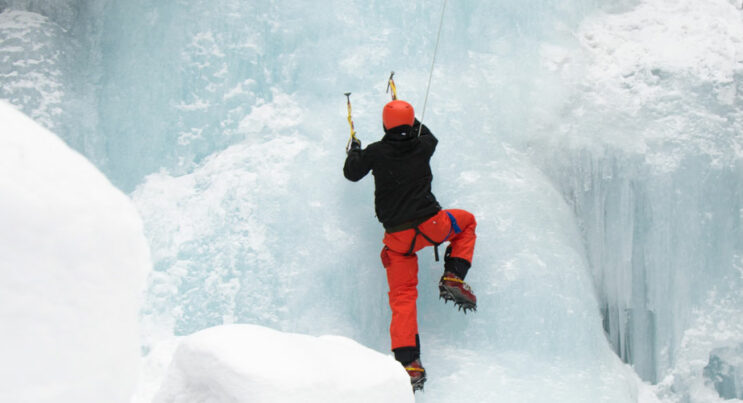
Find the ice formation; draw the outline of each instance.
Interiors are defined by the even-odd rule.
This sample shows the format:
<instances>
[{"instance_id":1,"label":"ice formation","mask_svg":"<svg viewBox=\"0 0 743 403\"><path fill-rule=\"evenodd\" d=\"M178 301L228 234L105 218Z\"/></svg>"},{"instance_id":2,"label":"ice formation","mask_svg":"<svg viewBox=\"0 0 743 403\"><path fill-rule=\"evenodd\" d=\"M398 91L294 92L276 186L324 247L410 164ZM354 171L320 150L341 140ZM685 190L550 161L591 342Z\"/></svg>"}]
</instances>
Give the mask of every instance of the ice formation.
<instances>
[{"instance_id":1,"label":"ice formation","mask_svg":"<svg viewBox=\"0 0 743 403\"><path fill-rule=\"evenodd\" d=\"M743 333L741 314L731 312L729 317L715 313L728 301L743 302L740 271L743 234L741 224L743 197L740 190L743 122L743 24L740 10L723 1L666 2L649 0L622 14L601 14L583 23L578 33L580 52L562 53L547 48L543 54L546 63L564 79L566 94L573 100L550 125L541 129L551 138L541 143L539 155L549 162L542 164L573 207L581 227L603 313L604 326L615 351L645 379L656 383L674 371L681 353L703 340L689 341L693 333L685 334L697 317L719 317L717 335L710 335L727 347L733 347ZM694 377L701 377L701 368L696 366Z\"/></svg>"},{"instance_id":2,"label":"ice formation","mask_svg":"<svg viewBox=\"0 0 743 403\"><path fill-rule=\"evenodd\" d=\"M743 340L742 146L743 120L743 4L738 0L551 0L449 2L425 119L441 142L433 160L434 192L445 207L468 208L479 218L479 242L469 279L482 305L475 316L464 317L437 301L435 284L441 269L425 251L420 257L420 318L424 360L431 379L419 401L475 400L577 402L712 402L735 396L739 362L729 358ZM0 0L0 98L8 99L84 153L133 198L142 216L155 264L142 316L147 375L137 399L149 401L173 349L174 338L224 323L252 323L290 332L343 335L381 352L388 351L386 285L378 259L382 229L373 217L371 180L348 184L340 174L347 131L343 92L352 91L356 128L364 145L379 138L386 76L395 69L400 96L421 108L441 3L421 0L405 2L332 0L312 9L302 2L168 2L155 4L142 0L111 2Z\"/></svg>"}]
</instances>

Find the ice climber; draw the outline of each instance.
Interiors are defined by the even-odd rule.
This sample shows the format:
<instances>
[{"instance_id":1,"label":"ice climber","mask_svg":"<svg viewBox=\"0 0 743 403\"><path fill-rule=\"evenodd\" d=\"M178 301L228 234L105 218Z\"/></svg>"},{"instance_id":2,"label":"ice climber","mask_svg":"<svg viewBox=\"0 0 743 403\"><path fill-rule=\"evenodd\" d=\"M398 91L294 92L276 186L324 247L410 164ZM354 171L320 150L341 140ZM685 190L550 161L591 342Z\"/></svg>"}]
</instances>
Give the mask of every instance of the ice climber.
<instances>
[{"instance_id":1,"label":"ice climber","mask_svg":"<svg viewBox=\"0 0 743 403\"><path fill-rule=\"evenodd\" d=\"M417 251L433 245L438 262L438 245L450 241L444 256L444 273L439 283L440 297L447 301L452 301L463 311L476 309L476 298L469 286L463 281L471 265L476 238L476 220L471 213L459 209L443 210L431 191L432 175L430 161L438 141L426 126L415 119L413 107L405 101L394 100L385 105L383 112L384 138L362 149L360 141L354 137L348 151L344 167L344 176L351 181L359 181L371 170L375 180L375 208L377 217L385 229L381 259L386 270L389 287L389 302L392 313L390 329L391 347L395 357L407 370L414 390L422 389L427 376L421 362L416 307L418 276Z\"/></svg>"}]
</instances>

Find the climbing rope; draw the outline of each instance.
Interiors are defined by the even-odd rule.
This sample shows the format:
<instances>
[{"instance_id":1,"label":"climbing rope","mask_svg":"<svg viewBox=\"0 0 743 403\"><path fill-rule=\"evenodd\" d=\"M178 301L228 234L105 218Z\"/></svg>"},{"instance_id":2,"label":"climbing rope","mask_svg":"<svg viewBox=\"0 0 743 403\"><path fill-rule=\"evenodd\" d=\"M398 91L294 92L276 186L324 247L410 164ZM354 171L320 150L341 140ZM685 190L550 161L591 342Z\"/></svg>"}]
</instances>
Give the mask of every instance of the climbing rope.
<instances>
[{"instance_id":1,"label":"climbing rope","mask_svg":"<svg viewBox=\"0 0 743 403\"><path fill-rule=\"evenodd\" d=\"M448 0L444 0L443 6L442 7L440 21L438 29L437 38L430 70L427 88L425 97L424 104L421 115L419 131L418 135L420 136L422 129L422 125L424 118L431 85L432 77L435 64L440 41L441 32L444 19L445 11Z\"/></svg>"}]
</instances>

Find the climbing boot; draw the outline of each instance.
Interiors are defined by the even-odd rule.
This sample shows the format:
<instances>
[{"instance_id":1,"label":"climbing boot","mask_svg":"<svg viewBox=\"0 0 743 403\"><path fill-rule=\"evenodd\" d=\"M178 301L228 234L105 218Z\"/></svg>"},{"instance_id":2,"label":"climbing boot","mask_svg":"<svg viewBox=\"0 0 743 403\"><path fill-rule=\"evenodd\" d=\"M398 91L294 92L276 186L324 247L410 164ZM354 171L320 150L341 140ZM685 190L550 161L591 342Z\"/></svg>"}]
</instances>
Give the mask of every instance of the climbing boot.
<instances>
[{"instance_id":1,"label":"climbing boot","mask_svg":"<svg viewBox=\"0 0 743 403\"><path fill-rule=\"evenodd\" d=\"M420 359L417 359L404 366L410 377L411 384L414 392L418 390L423 390L423 387L426 380L426 373L424 369L421 364Z\"/></svg>"},{"instance_id":2,"label":"climbing boot","mask_svg":"<svg viewBox=\"0 0 743 403\"><path fill-rule=\"evenodd\" d=\"M439 283L440 298L444 299L445 303L452 300L456 306L466 314L468 310L476 311L476 307L477 301L476 297L469 286L457 275L446 270Z\"/></svg>"},{"instance_id":3,"label":"climbing boot","mask_svg":"<svg viewBox=\"0 0 743 403\"><path fill-rule=\"evenodd\" d=\"M446 302L453 301L456 306L466 314L468 310L476 311L476 297L469 286L463 281L471 265L470 262L462 258L451 256L453 246L449 245L446 250L445 255L444 274L439 282L440 296Z\"/></svg>"}]
</instances>

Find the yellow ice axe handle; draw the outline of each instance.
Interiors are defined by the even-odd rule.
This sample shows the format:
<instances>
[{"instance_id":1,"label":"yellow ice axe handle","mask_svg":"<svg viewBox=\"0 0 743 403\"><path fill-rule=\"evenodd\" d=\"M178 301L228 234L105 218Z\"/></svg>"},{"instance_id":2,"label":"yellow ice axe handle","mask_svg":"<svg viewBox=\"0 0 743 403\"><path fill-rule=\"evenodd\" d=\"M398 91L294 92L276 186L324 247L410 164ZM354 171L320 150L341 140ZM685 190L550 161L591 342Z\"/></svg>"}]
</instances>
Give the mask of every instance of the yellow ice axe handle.
<instances>
[{"instance_id":1,"label":"yellow ice axe handle","mask_svg":"<svg viewBox=\"0 0 743 403\"><path fill-rule=\"evenodd\" d=\"M392 95L392 100L397 100L396 86L395 85L393 77L394 75L394 71L392 71L388 80L388 84L387 91L389 93L391 89Z\"/></svg>"},{"instance_id":2,"label":"yellow ice axe handle","mask_svg":"<svg viewBox=\"0 0 743 403\"><path fill-rule=\"evenodd\" d=\"M350 148L351 143L355 138L356 140L356 134L353 121L352 120L352 109L350 101L350 97L351 93L349 92L347 93L345 93L345 94L347 98L347 106L348 114L347 119L349 123L350 129L350 137L347 143L346 147L346 151L348 152Z\"/></svg>"}]
</instances>

